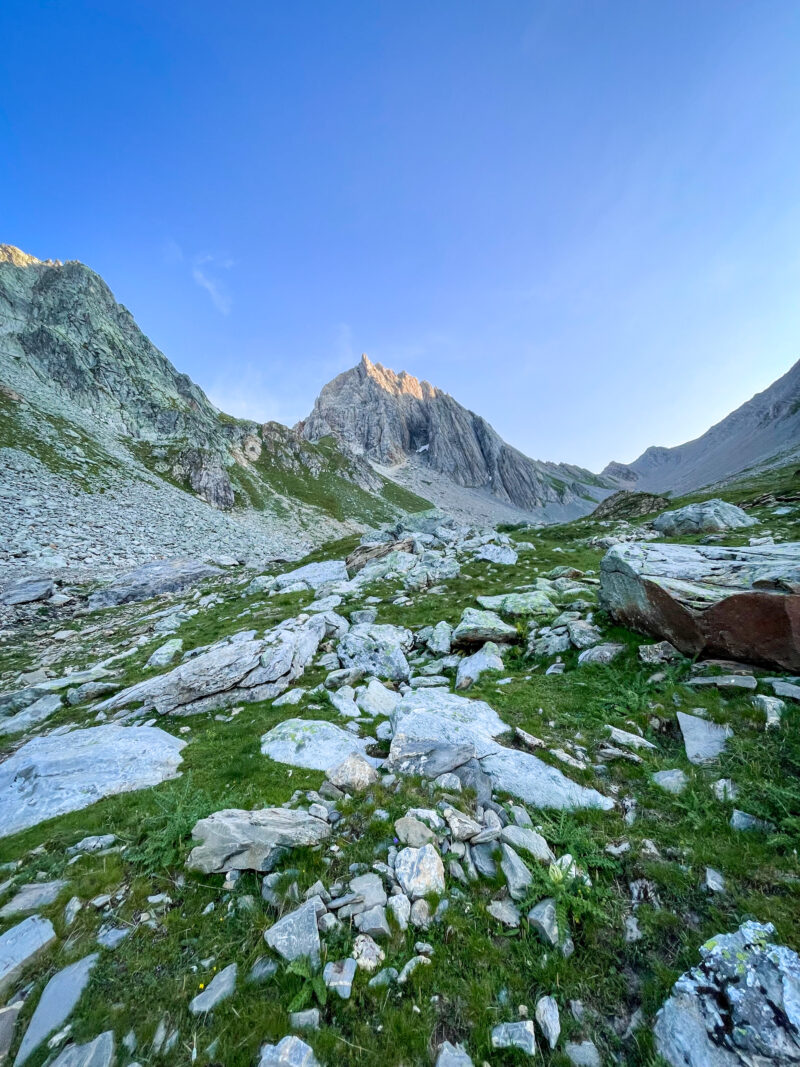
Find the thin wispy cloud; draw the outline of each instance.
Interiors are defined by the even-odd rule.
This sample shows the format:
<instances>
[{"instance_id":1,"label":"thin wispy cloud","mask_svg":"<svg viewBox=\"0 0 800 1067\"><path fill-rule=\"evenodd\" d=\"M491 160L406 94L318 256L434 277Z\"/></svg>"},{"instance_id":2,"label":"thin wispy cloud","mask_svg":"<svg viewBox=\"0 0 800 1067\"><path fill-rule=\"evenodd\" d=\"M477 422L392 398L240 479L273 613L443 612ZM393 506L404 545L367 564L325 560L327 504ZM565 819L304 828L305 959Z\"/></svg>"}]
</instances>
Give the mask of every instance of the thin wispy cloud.
<instances>
[{"instance_id":1,"label":"thin wispy cloud","mask_svg":"<svg viewBox=\"0 0 800 1067\"><path fill-rule=\"evenodd\" d=\"M214 307L223 315L229 315L232 305L232 299L227 286L218 276L218 272L230 270L234 265L234 261L228 256L220 256L205 252L187 256L176 241L169 239L162 247L163 260L169 265L188 265L194 283L208 294Z\"/></svg>"}]
</instances>

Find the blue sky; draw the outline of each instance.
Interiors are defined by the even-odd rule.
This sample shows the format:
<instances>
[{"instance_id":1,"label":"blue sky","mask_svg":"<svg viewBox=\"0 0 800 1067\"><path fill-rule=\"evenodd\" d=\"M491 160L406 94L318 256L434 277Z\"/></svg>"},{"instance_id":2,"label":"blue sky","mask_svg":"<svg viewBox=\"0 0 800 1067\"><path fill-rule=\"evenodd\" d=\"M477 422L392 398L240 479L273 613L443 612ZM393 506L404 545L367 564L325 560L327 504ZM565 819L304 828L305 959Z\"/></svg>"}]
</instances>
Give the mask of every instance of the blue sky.
<instances>
[{"instance_id":1,"label":"blue sky","mask_svg":"<svg viewBox=\"0 0 800 1067\"><path fill-rule=\"evenodd\" d=\"M428 379L489 419L507 440L536 458L567 460L598 469L611 459L630 461L649 444L676 444L695 436L786 370L800 355L800 6L783 0L634 0L319 2L3 0L0 10L0 238L43 258L81 259L98 271L166 355L231 413L291 423L306 414L324 381L356 362L360 354Z\"/></svg>"}]
</instances>

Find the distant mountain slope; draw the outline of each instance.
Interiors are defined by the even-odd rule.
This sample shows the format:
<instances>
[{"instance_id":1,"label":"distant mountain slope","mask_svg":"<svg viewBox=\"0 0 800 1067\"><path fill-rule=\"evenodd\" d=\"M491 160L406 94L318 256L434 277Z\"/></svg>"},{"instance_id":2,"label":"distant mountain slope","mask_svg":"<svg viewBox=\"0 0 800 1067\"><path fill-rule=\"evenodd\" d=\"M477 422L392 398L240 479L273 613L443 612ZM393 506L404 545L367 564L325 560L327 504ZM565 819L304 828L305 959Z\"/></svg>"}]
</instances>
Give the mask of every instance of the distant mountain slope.
<instances>
[{"instance_id":1,"label":"distant mountain slope","mask_svg":"<svg viewBox=\"0 0 800 1067\"><path fill-rule=\"evenodd\" d=\"M0 544L0 560L28 561L38 555L73 558L69 527L93 528L114 494L131 530L128 543L142 542L132 554L126 553L123 531L117 531L120 558L133 560L190 548L250 556L299 555L324 540L393 518L403 509L419 510L430 505L381 476L364 460L330 441L311 444L291 429L272 423L263 425L226 416L150 342L98 275L79 262L40 261L10 246L0 244L0 502L26 500L40 486L47 486L48 502L62 500L61 526L56 509L48 526L43 500L9 514ZM98 529L92 560L101 558L102 531ZM115 513L109 511L104 521L110 537ZM139 500L139 510L127 506Z\"/></svg>"},{"instance_id":2,"label":"distant mountain slope","mask_svg":"<svg viewBox=\"0 0 800 1067\"><path fill-rule=\"evenodd\" d=\"M780 465L800 455L800 360L789 371L765 390L755 396L695 440L672 448L650 447L631 464L612 463L602 472L603 476L629 488L658 492L683 493L727 480L747 469Z\"/></svg>"},{"instance_id":3,"label":"distant mountain slope","mask_svg":"<svg viewBox=\"0 0 800 1067\"><path fill-rule=\"evenodd\" d=\"M406 484L425 487L425 495L449 510L501 512L505 518L516 512L538 518L563 518L587 513L608 493L608 484L580 467L532 460L504 442L486 420L463 407L448 394L403 372L398 374L370 361L365 354L359 365L339 375L323 388L310 415L297 427L309 442L332 434L355 452L366 456L386 474Z\"/></svg>"}]
</instances>

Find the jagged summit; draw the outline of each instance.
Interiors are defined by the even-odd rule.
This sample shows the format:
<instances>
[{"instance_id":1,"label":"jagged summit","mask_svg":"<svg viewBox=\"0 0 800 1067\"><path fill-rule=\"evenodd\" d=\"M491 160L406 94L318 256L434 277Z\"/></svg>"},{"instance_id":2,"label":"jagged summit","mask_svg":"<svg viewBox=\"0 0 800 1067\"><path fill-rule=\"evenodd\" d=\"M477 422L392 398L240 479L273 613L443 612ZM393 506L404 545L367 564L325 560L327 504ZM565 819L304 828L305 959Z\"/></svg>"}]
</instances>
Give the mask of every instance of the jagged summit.
<instances>
[{"instance_id":1,"label":"jagged summit","mask_svg":"<svg viewBox=\"0 0 800 1067\"><path fill-rule=\"evenodd\" d=\"M45 266L62 266L61 261L48 259L43 261L23 251L15 246L8 244L0 244L0 263L9 263L17 267L24 267L44 265Z\"/></svg>"},{"instance_id":2,"label":"jagged summit","mask_svg":"<svg viewBox=\"0 0 800 1067\"><path fill-rule=\"evenodd\" d=\"M503 441L487 421L461 405L449 394L404 372L395 372L363 355L358 365L337 376L323 388L310 415L297 427L308 440L317 441L331 434L355 452L386 468L401 484L412 485L445 508L468 512L476 507L488 516L492 505L540 518L561 518L585 513L607 493L603 482L581 467L534 461Z\"/></svg>"}]
</instances>

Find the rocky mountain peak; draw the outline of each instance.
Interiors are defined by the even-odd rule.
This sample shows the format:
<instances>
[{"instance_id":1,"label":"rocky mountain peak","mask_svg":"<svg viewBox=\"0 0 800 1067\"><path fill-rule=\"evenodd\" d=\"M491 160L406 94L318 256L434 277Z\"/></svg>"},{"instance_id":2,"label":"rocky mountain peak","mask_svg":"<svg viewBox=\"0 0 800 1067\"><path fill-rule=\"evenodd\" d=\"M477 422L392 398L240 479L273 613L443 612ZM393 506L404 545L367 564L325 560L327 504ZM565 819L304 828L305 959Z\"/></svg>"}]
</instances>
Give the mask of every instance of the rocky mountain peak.
<instances>
[{"instance_id":1,"label":"rocky mountain peak","mask_svg":"<svg viewBox=\"0 0 800 1067\"><path fill-rule=\"evenodd\" d=\"M395 372L363 355L359 364L337 376L322 389L309 416L296 427L311 442L331 435L355 452L388 470L393 478L425 495L446 509L475 514L475 507L488 518L492 507L505 509L502 519L520 518L519 511L529 516L545 517L547 508L555 508L559 515L585 513L606 491L592 474L574 466L536 462L504 442L488 422L436 387L403 371Z\"/></svg>"},{"instance_id":2,"label":"rocky mountain peak","mask_svg":"<svg viewBox=\"0 0 800 1067\"><path fill-rule=\"evenodd\" d=\"M49 260L43 261L33 256L10 244L0 244L0 263L9 263L17 267L25 267L41 265L53 266L60 265L60 261Z\"/></svg>"}]
</instances>

